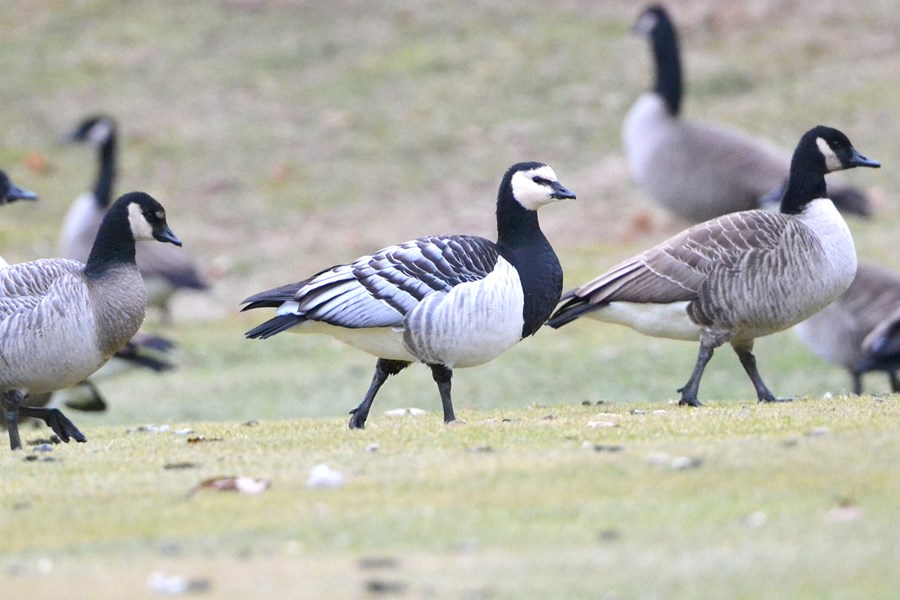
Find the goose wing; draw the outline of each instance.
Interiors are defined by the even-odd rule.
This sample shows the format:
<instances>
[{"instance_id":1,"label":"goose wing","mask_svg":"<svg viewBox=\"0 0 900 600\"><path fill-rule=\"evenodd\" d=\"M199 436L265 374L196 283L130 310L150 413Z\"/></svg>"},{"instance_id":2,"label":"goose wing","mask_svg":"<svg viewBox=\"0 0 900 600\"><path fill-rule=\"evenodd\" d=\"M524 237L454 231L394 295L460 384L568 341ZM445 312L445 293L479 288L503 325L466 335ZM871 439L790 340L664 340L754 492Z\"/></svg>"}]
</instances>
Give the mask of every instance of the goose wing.
<instances>
[{"instance_id":1,"label":"goose wing","mask_svg":"<svg viewBox=\"0 0 900 600\"><path fill-rule=\"evenodd\" d=\"M882 368L897 369L900 364L900 306L895 311L882 321L867 335L862 344L862 349L864 353L863 364L869 364L873 366L882 366Z\"/></svg>"},{"instance_id":2,"label":"goose wing","mask_svg":"<svg viewBox=\"0 0 900 600\"><path fill-rule=\"evenodd\" d=\"M491 272L499 256L496 245L487 239L471 236L431 236L388 247L360 258L351 264L340 265L321 272L306 280L257 294L243 301L247 304L244 310L262 307L277 307L279 315L295 315L294 325L308 319L348 328L387 327L401 326L404 317L427 296L435 292L446 292L458 284L483 279Z\"/></svg>"},{"instance_id":3,"label":"goose wing","mask_svg":"<svg viewBox=\"0 0 900 600\"><path fill-rule=\"evenodd\" d=\"M92 305L82 272L83 264L65 259L43 259L9 266L0 271L0 338L6 343L29 344L29 336L52 338L58 327L69 327L61 324L72 315L92 315Z\"/></svg>"},{"instance_id":4,"label":"goose wing","mask_svg":"<svg viewBox=\"0 0 900 600\"><path fill-rule=\"evenodd\" d=\"M711 279L726 273L740 271L744 262L753 260L755 254L772 252L778 246L790 221L782 214L757 210L729 214L694 226L652 248L623 262L564 296L564 301L550 320L550 325L558 327L591 310L615 301L662 304L698 300Z\"/></svg>"},{"instance_id":5,"label":"goose wing","mask_svg":"<svg viewBox=\"0 0 900 600\"><path fill-rule=\"evenodd\" d=\"M38 305L60 278L66 276L80 276L84 265L76 261L64 259L42 259L25 263L10 265L0 270L0 313L3 317Z\"/></svg>"}]
</instances>

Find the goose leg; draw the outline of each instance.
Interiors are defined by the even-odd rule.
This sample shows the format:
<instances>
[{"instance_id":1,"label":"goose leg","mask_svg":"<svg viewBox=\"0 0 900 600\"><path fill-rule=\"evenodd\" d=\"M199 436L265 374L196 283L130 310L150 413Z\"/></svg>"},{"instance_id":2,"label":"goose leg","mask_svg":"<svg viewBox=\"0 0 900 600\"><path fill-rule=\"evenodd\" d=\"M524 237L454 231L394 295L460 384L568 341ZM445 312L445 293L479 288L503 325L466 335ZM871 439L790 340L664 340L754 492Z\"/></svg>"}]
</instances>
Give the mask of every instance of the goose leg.
<instances>
[{"instance_id":1,"label":"goose leg","mask_svg":"<svg viewBox=\"0 0 900 600\"><path fill-rule=\"evenodd\" d=\"M50 409L46 408L26 407L19 407L19 414L23 416L41 419L45 422L62 441L67 443L72 439L78 442L83 443L87 441L85 436L77 428L59 409L52 408Z\"/></svg>"},{"instance_id":2,"label":"goose leg","mask_svg":"<svg viewBox=\"0 0 900 600\"><path fill-rule=\"evenodd\" d=\"M756 360L752 352L752 343L748 345L732 345L741 363L754 386L758 397L758 402L789 402L793 399L781 399L776 397L768 388L763 381L758 371L756 364Z\"/></svg>"},{"instance_id":3,"label":"goose leg","mask_svg":"<svg viewBox=\"0 0 900 600\"><path fill-rule=\"evenodd\" d=\"M374 398L380 388L389 376L394 375L398 373L410 365L410 362L385 359L379 358L376 364L376 367L371 384L363 400L358 407L350 411L351 417L349 423L349 429L364 429L366 420Z\"/></svg>"},{"instance_id":4,"label":"goose leg","mask_svg":"<svg viewBox=\"0 0 900 600\"><path fill-rule=\"evenodd\" d=\"M9 390L2 395L2 404L5 414L7 428L10 441L10 446L12 450L22 449L22 446L18 429L19 411L20 404L24 397L22 393L17 390Z\"/></svg>"},{"instance_id":5,"label":"goose leg","mask_svg":"<svg viewBox=\"0 0 900 600\"><path fill-rule=\"evenodd\" d=\"M438 387L442 403L444 423L449 423L456 420L452 404L451 393L451 388L452 370L446 366L435 364L431 364L432 376Z\"/></svg>"},{"instance_id":6,"label":"goose leg","mask_svg":"<svg viewBox=\"0 0 900 600\"><path fill-rule=\"evenodd\" d=\"M685 405L698 407L703 405L697 399L701 377L707 364L712 357L715 348L709 344L701 342L696 363L691 376L687 383L677 391L681 393L681 398L678 405Z\"/></svg>"},{"instance_id":7,"label":"goose leg","mask_svg":"<svg viewBox=\"0 0 900 600\"><path fill-rule=\"evenodd\" d=\"M855 371L851 373L852 377L853 394L858 396L862 394L862 374Z\"/></svg>"},{"instance_id":8,"label":"goose leg","mask_svg":"<svg viewBox=\"0 0 900 600\"><path fill-rule=\"evenodd\" d=\"M896 371L890 371L889 374L890 381L892 392L896 393L900 391L900 377L899 379Z\"/></svg>"}]
</instances>

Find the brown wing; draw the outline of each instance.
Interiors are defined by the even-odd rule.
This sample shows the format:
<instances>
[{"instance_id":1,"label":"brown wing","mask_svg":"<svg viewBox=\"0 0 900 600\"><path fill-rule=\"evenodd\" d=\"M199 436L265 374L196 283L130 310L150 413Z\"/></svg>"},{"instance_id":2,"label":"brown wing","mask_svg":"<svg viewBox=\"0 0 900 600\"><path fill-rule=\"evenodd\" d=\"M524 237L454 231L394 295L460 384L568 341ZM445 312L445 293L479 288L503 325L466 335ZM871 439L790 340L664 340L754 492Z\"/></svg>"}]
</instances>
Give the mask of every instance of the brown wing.
<instances>
[{"instance_id":1,"label":"brown wing","mask_svg":"<svg viewBox=\"0 0 900 600\"><path fill-rule=\"evenodd\" d=\"M753 210L730 214L693 226L643 253L625 261L566 295L564 301L550 321L551 326L560 326L593 309L616 301L627 302L664 304L685 301L695 301L705 296L710 279L718 280L732 270L740 270L743 263L756 253L769 253L777 247L791 220L783 215L761 210Z\"/></svg>"}]
</instances>

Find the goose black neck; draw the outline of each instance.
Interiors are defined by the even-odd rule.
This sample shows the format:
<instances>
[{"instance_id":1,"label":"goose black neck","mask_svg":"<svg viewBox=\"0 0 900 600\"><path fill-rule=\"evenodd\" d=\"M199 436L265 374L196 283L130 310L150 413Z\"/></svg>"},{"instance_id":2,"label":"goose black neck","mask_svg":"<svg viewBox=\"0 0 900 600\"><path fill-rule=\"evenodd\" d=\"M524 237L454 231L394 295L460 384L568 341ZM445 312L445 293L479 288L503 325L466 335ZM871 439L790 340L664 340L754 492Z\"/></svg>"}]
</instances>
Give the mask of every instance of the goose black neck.
<instances>
[{"instance_id":1,"label":"goose black neck","mask_svg":"<svg viewBox=\"0 0 900 600\"><path fill-rule=\"evenodd\" d=\"M671 115L679 116L682 97L682 77L680 55L677 34L672 23L664 13L660 13L656 24L651 34L652 49L656 68L656 75L655 92L664 100Z\"/></svg>"},{"instance_id":2,"label":"goose black neck","mask_svg":"<svg viewBox=\"0 0 900 600\"><path fill-rule=\"evenodd\" d=\"M95 277L112 268L118 266L135 264L135 241L130 227L126 205L116 204L106 213L99 229L86 264L85 274L90 277Z\"/></svg>"},{"instance_id":3,"label":"goose black neck","mask_svg":"<svg viewBox=\"0 0 900 600\"><path fill-rule=\"evenodd\" d=\"M98 205L105 210L110 206L112 199L113 187L116 176L116 157L117 143L116 134L114 130L105 141L100 145L99 152L99 170L94 189L94 196Z\"/></svg>"},{"instance_id":4,"label":"goose black neck","mask_svg":"<svg viewBox=\"0 0 900 600\"><path fill-rule=\"evenodd\" d=\"M501 192L497 208L498 240L497 244L500 255L516 269L521 283L524 297L522 338L526 337L536 332L547 319L558 301L562 291L563 273L557 256L540 228L537 212L526 209L515 200L508 188L506 194Z\"/></svg>"},{"instance_id":5,"label":"goose black neck","mask_svg":"<svg viewBox=\"0 0 900 600\"><path fill-rule=\"evenodd\" d=\"M799 214L810 201L827 197L827 189L824 174L824 164L820 153L805 150L802 143L793 154L789 178L781 203L781 212L785 214Z\"/></svg>"},{"instance_id":6,"label":"goose black neck","mask_svg":"<svg viewBox=\"0 0 900 600\"><path fill-rule=\"evenodd\" d=\"M546 239L540 227L536 211L527 210L514 200L498 203L497 212L498 246L510 248L525 246Z\"/></svg>"}]
</instances>

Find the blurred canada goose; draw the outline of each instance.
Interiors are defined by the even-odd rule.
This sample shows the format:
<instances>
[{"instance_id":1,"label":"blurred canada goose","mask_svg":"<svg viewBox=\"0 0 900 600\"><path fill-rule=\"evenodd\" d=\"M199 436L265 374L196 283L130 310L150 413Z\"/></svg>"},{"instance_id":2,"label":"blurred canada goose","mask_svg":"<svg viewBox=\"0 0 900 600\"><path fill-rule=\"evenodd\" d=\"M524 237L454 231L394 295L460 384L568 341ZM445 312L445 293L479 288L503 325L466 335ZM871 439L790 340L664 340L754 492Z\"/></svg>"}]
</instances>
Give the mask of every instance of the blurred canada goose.
<instances>
[{"instance_id":1,"label":"blurred canada goose","mask_svg":"<svg viewBox=\"0 0 900 600\"><path fill-rule=\"evenodd\" d=\"M5 172L0 169L0 205L8 204L17 200L35 200L39 197L35 193L20 187L12 182Z\"/></svg>"},{"instance_id":2,"label":"blurred canada goose","mask_svg":"<svg viewBox=\"0 0 900 600\"><path fill-rule=\"evenodd\" d=\"M63 441L85 441L84 435L57 409L36 408L21 405L29 394L54 391L80 382L96 371L135 334L143 321L146 301L145 289L135 262L135 240L153 239L179 245L180 241L168 227L163 207L146 193L132 192L116 200L104 218L86 264L66 259L44 259L0 268L0 353L5 367L0 370L0 390L12 449L21 448L17 422L20 416L43 419Z\"/></svg>"},{"instance_id":3,"label":"blurred canada goose","mask_svg":"<svg viewBox=\"0 0 900 600\"><path fill-rule=\"evenodd\" d=\"M795 329L800 338L813 353L827 361L843 366L851 373L854 394L862 394L862 375L871 371L886 371L889 375L893 392L900 391L900 385L896 372L900 365L900 352L897 347L900 337L898 327L900 316L900 273L872 265L860 264L851 286L838 299L808 319L798 324Z\"/></svg>"},{"instance_id":4,"label":"blurred canada goose","mask_svg":"<svg viewBox=\"0 0 900 600\"><path fill-rule=\"evenodd\" d=\"M900 368L900 306L894 312L880 322L865 338L862 345L865 356L860 367L868 371L875 370L887 371L890 376L890 380L893 392L900 392L900 381L897 376L897 372Z\"/></svg>"},{"instance_id":5,"label":"blurred canada goose","mask_svg":"<svg viewBox=\"0 0 900 600\"><path fill-rule=\"evenodd\" d=\"M557 328L581 316L627 325L642 333L659 337L700 341L700 349L693 373L681 391L680 404L698 406L697 394L702 373L715 348L729 341L754 385L759 401L777 401L758 374L752 350L754 339L788 328L812 315L843 293L853 281L857 266L855 249L848 227L827 196L824 173L840 169L881 166L857 152L842 132L819 125L803 135L793 156L789 182L778 213L760 209L733 213L693 226L653 248L622 263L568 294L548 324Z\"/></svg>"},{"instance_id":6,"label":"blurred canada goose","mask_svg":"<svg viewBox=\"0 0 900 600\"><path fill-rule=\"evenodd\" d=\"M639 185L654 199L679 217L696 223L736 211L761 208L767 198L781 198L790 167L790 156L770 143L736 130L709 123L688 121L680 118L683 87L677 33L665 9L660 6L651 6L642 13L634 29L650 38L656 68L655 89L640 96L627 115L623 129L623 141L632 173ZM840 211L867 217L871 211L868 199L862 191L831 182L829 186L830 197Z\"/></svg>"},{"instance_id":7,"label":"blurred canada goose","mask_svg":"<svg viewBox=\"0 0 900 600\"><path fill-rule=\"evenodd\" d=\"M19 200L35 200L39 197L35 193L20 187L12 182L4 171L0 170L0 205L4 205ZM8 265L7 261L0 255L0 269Z\"/></svg>"},{"instance_id":8,"label":"blurred canada goose","mask_svg":"<svg viewBox=\"0 0 900 600\"><path fill-rule=\"evenodd\" d=\"M98 147L99 171L92 191L84 193L77 198L68 211L63 223L59 243L60 254L64 257L80 261L86 261L103 217L113 197L113 188L116 179L117 143L117 124L110 116L97 115L85 119L73 130L63 137L64 141L92 143ZM157 306L162 312L164 321L170 321L169 300L178 289L206 289L209 285L200 274L190 253L174 246L153 244L139 246L137 253L137 264L145 283L148 305Z\"/></svg>"},{"instance_id":9,"label":"blurred canada goose","mask_svg":"<svg viewBox=\"0 0 900 600\"><path fill-rule=\"evenodd\" d=\"M551 167L531 161L510 166L500 184L496 208L498 237L497 243L478 237L459 235L425 237L382 249L348 264L331 267L307 279L251 296L244 310L265 307L277 308L276 316L246 333L248 338L266 338L286 330L298 333L326 333L345 343L378 357L374 377L362 403L351 412L350 429L363 429L374 398L384 381L416 361L429 365L441 397L445 423L455 420L451 397L452 368L485 364L540 328L558 301L562 283L562 267L539 225L536 209L546 204L576 196L560 184Z\"/></svg>"}]
</instances>

